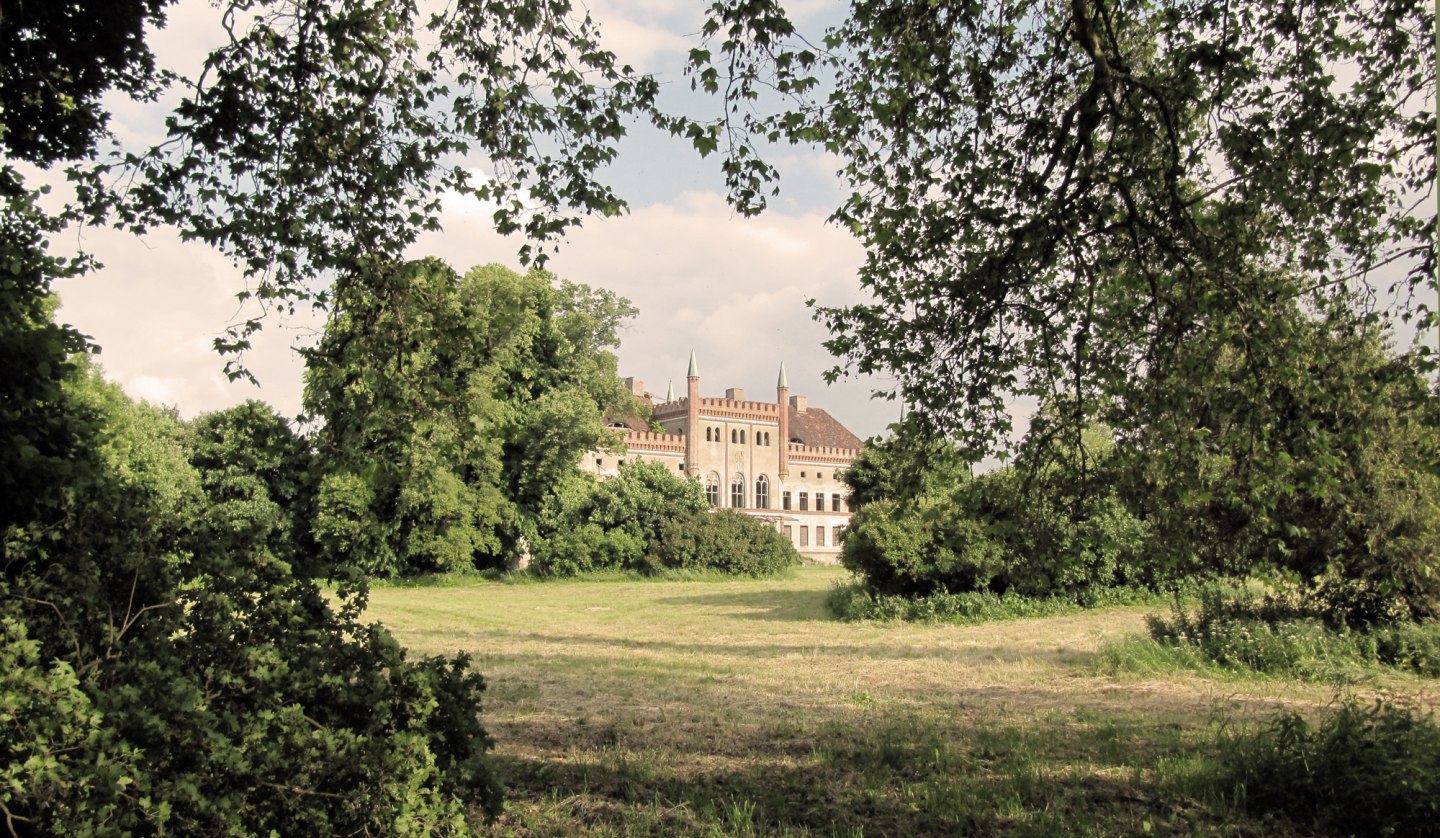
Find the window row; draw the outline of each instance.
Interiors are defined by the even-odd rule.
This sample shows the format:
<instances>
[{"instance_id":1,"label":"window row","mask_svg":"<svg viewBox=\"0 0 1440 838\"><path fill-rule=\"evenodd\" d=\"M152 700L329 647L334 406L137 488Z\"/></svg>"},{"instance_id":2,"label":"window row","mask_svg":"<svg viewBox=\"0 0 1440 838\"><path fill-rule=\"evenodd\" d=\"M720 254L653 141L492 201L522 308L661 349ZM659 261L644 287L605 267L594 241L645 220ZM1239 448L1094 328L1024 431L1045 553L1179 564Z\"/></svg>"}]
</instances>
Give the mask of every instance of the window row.
<instances>
[{"instance_id":1,"label":"window row","mask_svg":"<svg viewBox=\"0 0 1440 838\"><path fill-rule=\"evenodd\" d=\"M782 530L786 539L802 548L811 546L811 527L803 525L798 527L799 540L797 542L791 525L785 525ZM826 540L827 532L824 526L813 526L814 546L819 547L827 547ZM835 526L830 531L831 541L829 546L841 546L844 526Z\"/></svg>"},{"instance_id":2,"label":"window row","mask_svg":"<svg viewBox=\"0 0 1440 838\"><path fill-rule=\"evenodd\" d=\"M844 497L841 493L835 493L829 497L829 511L834 512L846 511ZM798 492L798 511L810 511L810 492ZM818 491L814 496L815 505L813 510L822 512L826 511L826 494ZM792 510L792 495L790 491L782 492L782 509L787 510Z\"/></svg>"},{"instance_id":3,"label":"window row","mask_svg":"<svg viewBox=\"0 0 1440 838\"><path fill-rule=\"evenodd\" d=\"M706 442L724 442L723 429L716 427L705 427ZM747 444L747 431L743 429L731 429L729 441L733 444ZM771 436L769 432L756 432L753 434L754 444L761 446L771 446Z\"/></svg>"},{"instance_id":4,"label":"window row","mask_svg":"<svg viewBox=\"0 0 1440 838\"><path fill-rule=\"evenodd\" d=\"M747 508L746 485L744 475L737 473L730 479L730 508ZM767 476L762 474L756 480L754 486L754 509L770 509L770 482ZM705 477L704 484L706 496L713 507L719 507L721 481L718 473L712 471Z\"/></svg>"}]
</instances>

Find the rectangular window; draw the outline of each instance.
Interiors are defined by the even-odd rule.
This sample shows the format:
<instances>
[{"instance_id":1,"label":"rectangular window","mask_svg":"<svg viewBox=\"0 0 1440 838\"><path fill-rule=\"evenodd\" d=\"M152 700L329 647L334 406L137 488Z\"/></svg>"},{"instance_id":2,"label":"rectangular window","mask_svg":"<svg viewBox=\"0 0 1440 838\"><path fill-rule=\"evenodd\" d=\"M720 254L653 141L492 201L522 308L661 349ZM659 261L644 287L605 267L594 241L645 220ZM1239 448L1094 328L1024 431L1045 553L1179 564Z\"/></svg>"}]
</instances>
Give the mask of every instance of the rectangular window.
<instances>
[{"instance_id":1,"label":"rectangular window","mask_svg":"<svg viewBox=\"0 0 1440 838\"><path fill-rule=\"evenodd\" d=\"M783 510L790 510L792 507L792 503L791 492L785 491L782 495Z\"/></svg>"},{"instance_id":2,"label":"rectangular window","mask_svg":"<svg viewBox=\"0 0 1440 838\"><path fill-rule=\"evenodd\" d=\"M841 512L841 495L838 493L832 495L832 512Z\"/></svg>"},{"instance_id":3,"label":"rectangular window","mask_svg":"<svg viewBox=\"0 0 1440 838\"><path fill-rule=\"evenodd\" d=\"M809 547L809 534L810 528L807 526L801 526L799 531L800 537L800 547Z\"/></svg>"},{"instance_id":4,"label":"rectangular window","mask_svg":"<svg viewBox=\"0 0 1440 838\"><path fill-rule=\"evenodd\" d=\"M822 526L817 526L815 530L816 546L825 547L825 528Z\"/></svg>"},{"instance_id":5,"label":"rectangular window","mask_svg":"<svg viewBox=\"0 0 1440 838\"><path fill-rule=\"evenodd\" d=\"M842 537L844 530L844 526L835 526L833 529L833 544L839 547L842 543Z\"/></svg>"},{"instance_id":6,"label":"rectangular window","mask_svg":"<svg viewBox=\"0 0 1440 838\"><path fill-rule=\"evenodd\" d=\"M807 492L799 492L799 511L808 511L809 507L808 500L809 500L809 496Z\"/></svg>"},{"instance_id":7,"label":"rectangular window","mask_svg":"<svg viewBox=\"0 0 1440 838\"><path fill-rule=\"evenodd\" d=\"M786 524L783 528L783 535L787 541L793 544L794 541L792 527Z\"/></svg>"}]
</instances>

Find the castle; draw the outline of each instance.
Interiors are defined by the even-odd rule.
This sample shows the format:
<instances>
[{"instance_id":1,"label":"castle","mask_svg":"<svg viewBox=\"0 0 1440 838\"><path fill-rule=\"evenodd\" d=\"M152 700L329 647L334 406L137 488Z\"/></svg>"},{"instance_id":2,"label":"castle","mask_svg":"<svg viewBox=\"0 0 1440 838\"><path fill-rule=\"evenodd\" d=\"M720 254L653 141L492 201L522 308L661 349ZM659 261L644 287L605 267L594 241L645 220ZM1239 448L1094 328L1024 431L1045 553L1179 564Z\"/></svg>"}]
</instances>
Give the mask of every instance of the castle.
<instances>
[{"instance_id":1,"label":"castle","mask_svg":"<svg viewBox=\"0 0 1440 838\"><path fill-rule=\"evenodd\" d=\"M724 398L702 398L696 358L692 350L687 377L687 395L676 399L672 385L664 400L655 404L638 379L626 378L626 385L639 402L653 406L653 421L663 433L636 419L611 422L623 435L624 453L591 452L581 466L602 479L615 475L627 458L664 463L678 474L700 480L712 507L736 509L768 523L785 535L802 555L817 562L836 562L840 553L840 534L849 523L848 490L840 476L860 452L863 442L823 409L810 407L805 396L790 396L783 363L780 368L775 401L748 401L740 388L729 388Z\"/></svg>"}]
</instances>

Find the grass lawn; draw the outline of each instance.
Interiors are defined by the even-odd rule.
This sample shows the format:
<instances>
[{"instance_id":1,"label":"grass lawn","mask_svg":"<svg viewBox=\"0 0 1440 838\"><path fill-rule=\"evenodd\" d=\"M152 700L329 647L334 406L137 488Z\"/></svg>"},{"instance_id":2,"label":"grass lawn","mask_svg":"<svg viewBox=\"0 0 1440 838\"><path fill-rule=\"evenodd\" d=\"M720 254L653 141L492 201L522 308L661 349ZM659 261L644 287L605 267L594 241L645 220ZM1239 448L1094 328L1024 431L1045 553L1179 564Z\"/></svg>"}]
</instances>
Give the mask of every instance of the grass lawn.
<instances>
[{"instance_id":1,"label":"grass lawn","mask_svg":"<svg viewBox=\"0 0 1440 838\"><path fill-rule=\"evenodd\" d=\"M1254 725L1282 708L1321 708L1335 701L1336 687L1257 678L1106 676L1096 662L1102 642L1143 632L1143 607L966 627L839 623L825 613L824 595L847 576L836 568L810 567L784 580L707 582L569 582L374 589L369 613L416 653L470 652L489 681L485 714L509 804L494 834L819 835L1293 834L1296 829L1282 820L1244 815L1202 780L1220 728ZM1432 708L1440 704L1440 683L1398 675L1350 689L1397 693Z\"/></svg>"}]
</instances>

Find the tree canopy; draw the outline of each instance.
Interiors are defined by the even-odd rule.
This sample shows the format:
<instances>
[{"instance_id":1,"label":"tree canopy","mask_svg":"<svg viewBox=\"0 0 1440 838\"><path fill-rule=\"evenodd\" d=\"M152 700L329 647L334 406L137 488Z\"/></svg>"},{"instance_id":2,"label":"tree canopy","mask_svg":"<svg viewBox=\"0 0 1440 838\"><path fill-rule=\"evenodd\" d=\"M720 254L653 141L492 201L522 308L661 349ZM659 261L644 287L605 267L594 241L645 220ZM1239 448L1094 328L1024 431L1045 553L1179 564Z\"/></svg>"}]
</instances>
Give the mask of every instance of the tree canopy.
<instances>
[{"instance_id":1,"label":"tree canopy","mask_svg":"<svg viewBox=\"0 0 1440 838\"><path fill-rule=\"evenodd\" d=\"M813 43L798 34L779 3L721 0L711 4L705 44L690 53L695 85L723 97L724 117L674 123L703 152L721 149L737 208L760 211L778 172L763 159L765 142L809 143L835 154L851 192L830 218L854 230L868 252L859 278L872 301L816 310L845 369L891 373L920 420L967 443L977 456L1004 447L1012 426L1007 407L1016 396L1070 404L1072 436L1088 424L1100 399L1115 408L1111 423L1134 428L1148 421L1144 382L1170 374L1180 346L1197 333L1217 332L1244 343L1269 314L1263 302L1281 294L1317 311L1335 303L1373 315L1366 323L1414 318L1423 333L1436 323L1422 292L1436 289L1434 186L1436 170L1434 8L1421 0L1354 3L1326 0L1279 4L1235 0L936 2L929 0L856 0L846 20ZM1274 284L1278 269L1299 272L1303 282Z\"/></svg>"},{"instance_id":2,"label":"tree canopy","mask_svg":"<svg viewBox=\"0 0 1440 838\"><path fill-rule=\"evenodd\" d=\"M534 519L555 487L564 483L584 452L614 444L601 419L607 409L631 401L618 379L614 350L619 324L635 312L628 302L608 292L562 282L538 268L523 275L497 265L474 268L462 277L435 259L406 264L365 286L348 286L337 299L339 311L318 346L307 354L306 408L319 421L317 444L325 472L318 499L317 538L337 562L352 556L368 573L390 574L502 566L517 559L521 535L534 533Z\"/></svg>"}]
</instances>

